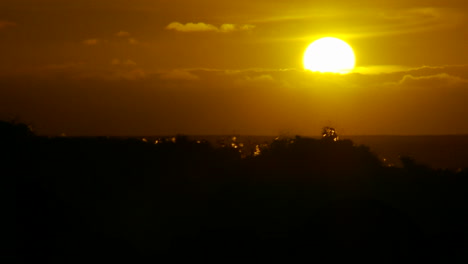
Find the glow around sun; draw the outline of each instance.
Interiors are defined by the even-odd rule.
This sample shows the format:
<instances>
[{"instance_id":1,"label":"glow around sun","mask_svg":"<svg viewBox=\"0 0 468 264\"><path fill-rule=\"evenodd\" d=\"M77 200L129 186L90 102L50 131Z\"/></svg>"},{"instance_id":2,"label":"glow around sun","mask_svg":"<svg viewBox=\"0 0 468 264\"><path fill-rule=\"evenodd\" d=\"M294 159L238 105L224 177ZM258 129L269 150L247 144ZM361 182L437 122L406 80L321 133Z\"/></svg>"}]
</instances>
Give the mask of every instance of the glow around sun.
<instances>
[{"instance_id":1,"label":"glow around sun","mask_svg":"<svg viewBox=\"0 0 468 264\"><path fill-rule=\"evenodd\" d=\"M349 73L355 68L355 57L353 49L345 42L339 39L330 37L326 37L317 40L308 46L304 54L303 61L304 68L313 72L332 73L337 73L344 74Z\"/></svg>"}]
</instances>

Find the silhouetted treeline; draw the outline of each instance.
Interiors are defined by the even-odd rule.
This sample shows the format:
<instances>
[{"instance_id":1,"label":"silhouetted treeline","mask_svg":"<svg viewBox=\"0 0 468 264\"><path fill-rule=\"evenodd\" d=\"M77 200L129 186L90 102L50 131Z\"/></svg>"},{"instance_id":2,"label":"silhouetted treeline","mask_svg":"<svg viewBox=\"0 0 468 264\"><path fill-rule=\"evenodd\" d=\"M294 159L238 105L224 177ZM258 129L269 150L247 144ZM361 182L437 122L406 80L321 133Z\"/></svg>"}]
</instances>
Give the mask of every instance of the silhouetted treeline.
<instances>
[{"instance_id":1,"label":"silhouetted treeline","mask_svg":"<svg viewBox=\"0 0 468 264\"><path fill-rule=\"evenodd\" d=\"M303 138L299 137L279 139L258 149L257 154L245 157L233 146L215 147L203 141L192 141L182 136L156 144L134 139L36 137L27 126L0 121L0 137L2 156L2 192L5 196L4 217L8 222L4 225L10 260L27 263L77 263L123 261L130 263L183 260L212 262L265 261L311 262L328 263L351 260L390 263L435 261L441 263L466 263L468 259L468 170L457 171L432 170L408 158L402 158L404 168L388 167L364 146L356 146L350 141Z\"/></svg>"}]
</instances>

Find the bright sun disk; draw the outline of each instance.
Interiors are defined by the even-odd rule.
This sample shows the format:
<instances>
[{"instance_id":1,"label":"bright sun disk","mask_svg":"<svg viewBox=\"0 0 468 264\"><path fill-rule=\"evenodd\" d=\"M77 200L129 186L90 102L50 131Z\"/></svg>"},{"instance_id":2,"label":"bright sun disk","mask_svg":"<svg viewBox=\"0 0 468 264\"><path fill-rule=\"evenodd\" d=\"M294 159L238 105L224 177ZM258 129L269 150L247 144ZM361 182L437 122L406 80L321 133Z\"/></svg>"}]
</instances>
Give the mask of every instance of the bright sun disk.
<instances>
[{"instance_id":1,"label":"bright sun disk","mask_svg":"<svg viewBox=\"0 0 468 264\"><path fill-rule=\"evenodd\" d=\"M332 73L340 73L342 74L349 73L355 68L355 57L353 49L345 42L339 39L331 37L328 37L317 40L309 45L304 54L303 60L304 68L313 72Z\"/></svg>"}]
</instances>

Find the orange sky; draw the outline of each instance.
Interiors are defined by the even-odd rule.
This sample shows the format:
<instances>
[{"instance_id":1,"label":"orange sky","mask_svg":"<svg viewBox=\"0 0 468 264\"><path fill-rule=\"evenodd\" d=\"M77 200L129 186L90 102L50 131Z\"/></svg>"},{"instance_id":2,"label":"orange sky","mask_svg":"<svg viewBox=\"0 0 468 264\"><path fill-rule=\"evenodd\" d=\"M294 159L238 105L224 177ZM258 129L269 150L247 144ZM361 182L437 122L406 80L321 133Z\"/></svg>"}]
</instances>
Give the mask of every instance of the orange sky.
<instances>
[{"instance_id":1,"label":"orange sky","mask_svg":"<svg viewBox=\"0 0 468 264\"><path fill-rule=\"evenodd\" d=\"M112 0L1 0L0 5L0 118L18 117L23 122L33 123L39 134L100 135L215 134L294 135L317 136L322 126L333 126L342 134L468 134L468 2L456 0L374 0L348 1L342 0L238 1ZM335 75L306 72L302 69L302 53L312 41L325 36L342 38L354 48L357 60L357 72L347 75Z\"/></svg>"}]
</instances>

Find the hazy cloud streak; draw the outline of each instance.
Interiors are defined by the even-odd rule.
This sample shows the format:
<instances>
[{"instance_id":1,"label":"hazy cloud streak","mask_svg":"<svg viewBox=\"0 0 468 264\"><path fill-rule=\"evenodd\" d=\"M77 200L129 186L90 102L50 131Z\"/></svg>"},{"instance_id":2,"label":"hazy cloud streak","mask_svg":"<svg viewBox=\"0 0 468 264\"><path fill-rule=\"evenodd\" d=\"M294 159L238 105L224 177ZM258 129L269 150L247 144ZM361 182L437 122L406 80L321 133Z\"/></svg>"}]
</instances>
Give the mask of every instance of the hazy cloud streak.
<instances>
[{"instance_id":1,"label":"hazy cloud streak","mask_svg":"<svg viewBox=\"0 0 468 264\"><path fill-rule=\"evenodd\" d=\"M197 23L188 23L184 24L177 22L172 22L165 28L168 30L172 30L182 32L214 32L227 33L237 31L246 31L254 29L255 27L254 25L244 24L245 25L227 24L223 24L218 27L211 24L201 22Z\"/></svg>"},{"instance_id":2,"label":"hazy cloud streak","mask_svg":"<svg viewBox=\"0 0 468 264\"><path fill-rule=\"evenodd\" d=\"M115 34L117 37L129 37L131 34L129 32L125 31L120 31Z\"/></svg>"},{"instance_id":3,"label":"hazy cloud streak","mask_svg":"<svg viewBox=\"0 0 468 264\"><path fill-rule=\"evenodd\" d=\"M81 42L84 43L82 44L89 46L97 45L100 41L99 39L87 39Z\"/></svg>"}]
</instances>

